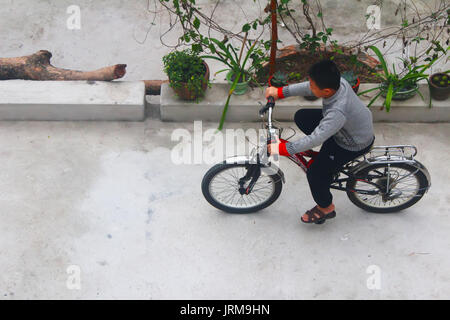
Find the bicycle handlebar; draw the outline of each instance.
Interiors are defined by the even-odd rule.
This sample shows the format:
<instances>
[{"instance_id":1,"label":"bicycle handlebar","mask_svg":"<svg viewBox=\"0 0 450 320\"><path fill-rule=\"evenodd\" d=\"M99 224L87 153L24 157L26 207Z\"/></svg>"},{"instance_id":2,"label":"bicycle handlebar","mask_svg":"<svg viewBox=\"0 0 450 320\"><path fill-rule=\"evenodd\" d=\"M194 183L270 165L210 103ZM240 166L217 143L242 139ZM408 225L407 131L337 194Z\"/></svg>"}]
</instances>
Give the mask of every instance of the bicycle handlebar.
<instances>
[{"instance_id":1,"label":"bicycle handlebar","mask_svg":"<svg viewBox=\"0 0 450 320\"><path fill-rule=\"evenodd\" d=\"M270 109L268 108L273 108L275 105L275 101L274 97L270 96L268 97L268 101L266 105L267 106L265 106L259 110L259 114L261 117Z\"/></svg>"},{"instance_id":2,"label":"bicycle handlebar","mask_svg":"<svg viewBox=\"0 0 450 320\"><path fill-rule=\"evenodd\" d=\"M260 109L259 113L262 118L266 112L269 111L268 122L268 124L267 129L268 127L267 145L268 145L275 142L274 136L276 135L272 126L272 111L275 105L275 100L273 96L269 96L267 100L267 102L266 106ZM274 160L277 161L278 159L278 155L274 155ZM267 149L267 155L269 158L270 154L269 151Z\"/></svg>"}]
</instances>

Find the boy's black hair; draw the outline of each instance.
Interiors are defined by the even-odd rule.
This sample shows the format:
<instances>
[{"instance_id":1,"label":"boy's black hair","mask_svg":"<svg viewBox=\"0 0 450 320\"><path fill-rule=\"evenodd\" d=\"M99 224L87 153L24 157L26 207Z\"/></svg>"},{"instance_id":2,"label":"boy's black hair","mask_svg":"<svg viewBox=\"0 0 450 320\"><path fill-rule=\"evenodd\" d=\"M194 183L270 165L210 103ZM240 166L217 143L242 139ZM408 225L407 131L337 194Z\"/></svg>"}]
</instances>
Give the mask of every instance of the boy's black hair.
<instances>
[{"instance_id":1,"label":"boy's black hair","mask_svg":"<svg viewBox=\"0 0 450 320\"><path fill-rule=\"evenodd\" d=\"M339 70L334 62L330 60L322 60L311 67L308 72L309 77L315 82L320 89L330 88L331 89L338 90L340 86L340 79L341 75Z\"/></svg>"}]
</instances>

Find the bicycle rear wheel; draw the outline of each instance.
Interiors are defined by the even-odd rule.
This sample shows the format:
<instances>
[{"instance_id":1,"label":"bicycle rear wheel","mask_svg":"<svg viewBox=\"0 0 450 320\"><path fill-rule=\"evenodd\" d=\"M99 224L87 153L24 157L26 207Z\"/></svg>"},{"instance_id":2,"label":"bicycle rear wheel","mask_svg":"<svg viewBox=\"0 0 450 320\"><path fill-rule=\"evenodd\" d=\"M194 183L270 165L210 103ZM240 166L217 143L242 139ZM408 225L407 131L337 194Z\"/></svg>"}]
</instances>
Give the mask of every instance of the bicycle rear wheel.
<instances>
[{"instance_id":1,"label":"bicycle rear wheel","mask_svg":"<svg viewBox=\"0 0 450 320\"><path fill-rule=\"evenodd\" d=\"M277 200L282 190L282 181L278 174L269 175L263 169L250 194L242 194L239 192L240 186L238 180L246 175L249 165L243 164L231 164L221 163L212 167L205 175L202 181L202 192L206 200L215 207L223 211L230 213L252 213L263 209L267 207ZM247 181L243 188L246 188L250 181Z\"/></svg>"},{"instance_id":2,"label":"bicycle rear wheel","mask_svg":"<svg viewBox=\"0 0 450 320\"><path fill-rule=\"evenodd\" d=\"M347 196L355 205L367 211L378 213L390 213L399 211L410 207L419 201L423 196L429 185L427 178L424 174L413 165L405 163L394 163L389 165L385 164L373 164L354 174L359 178L347 181ZM373 194L366 194L355 190L361 190ZM373 185L367 182L375 183Z\"/></svg>"}]
</instances>

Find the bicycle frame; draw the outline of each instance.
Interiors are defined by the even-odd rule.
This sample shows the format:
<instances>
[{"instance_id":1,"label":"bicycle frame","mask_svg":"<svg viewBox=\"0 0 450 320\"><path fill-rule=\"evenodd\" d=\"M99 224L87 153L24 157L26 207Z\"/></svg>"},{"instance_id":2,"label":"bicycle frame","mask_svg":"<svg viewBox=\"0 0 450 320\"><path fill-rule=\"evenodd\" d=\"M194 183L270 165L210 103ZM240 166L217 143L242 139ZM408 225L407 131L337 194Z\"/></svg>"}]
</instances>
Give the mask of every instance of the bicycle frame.
<instances>
[{"instance_id":1,"label":"bicycle frame","mask_svg":"<svg viewBox=\"0 0 450 320\"><path fill-rule=\"evenodd\" d=\"M343 187L342 184L352 179L362 181L375 186L379 186L372 182L360 179L352 173L350 169L354 166L349 167L347 163L347 165L338 170L335 174L335 176L330 186L330 188L342 191L346 191L348 190L352 192L358 192L366 194L375 194L378 192L367 192L366 190L354 189L348 189ZM311 150L307 150L307 151L299 153L286 157L300 167L306 174L308 169L311 166L319 152ZM339 178L341 173L347 176L346 178ZM283 139L279 138L281 142L288 142L288 140ZM308 161L305 157L311 158ZM354 160L348 163L356 162Z\"/></svg>"}]
</instances>

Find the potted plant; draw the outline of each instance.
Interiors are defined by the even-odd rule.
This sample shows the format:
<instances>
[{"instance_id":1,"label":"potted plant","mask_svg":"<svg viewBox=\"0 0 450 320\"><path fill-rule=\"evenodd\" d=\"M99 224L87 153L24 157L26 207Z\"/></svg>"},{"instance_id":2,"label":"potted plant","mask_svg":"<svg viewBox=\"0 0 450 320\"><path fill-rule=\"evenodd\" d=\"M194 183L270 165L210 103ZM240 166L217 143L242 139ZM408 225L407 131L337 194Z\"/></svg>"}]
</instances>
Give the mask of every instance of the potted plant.
<instances>
[{"instance_id":1,"label":"potted plant","mask_svg":"<svg viewBox=\"0 0 450 320\"><path fill-rule=\"evenodd\" d=\"M246 93L249 87L249 83L251 80L251 76L248 72L244 71L240 72L230 69L226 75L226 79L231 88L237 75L237 74L241 73L233 91L233 94L238 95L242 95Z\"/></svg>"},{"instance_id":2,"label":"potted plant","mask_svg":"<svg viewBox=\"0 0 450 320\"><path fill-rule=\"evenodd\" d=\"M228 71L226 77L226 78L232 89L232 94L241 95L247 92L249 86L249 82L257 82L251 73L261 67L262 62L266 59L260 49L256 48L257 41L254 41L252 45L248 48L247 52L243 58L244 47L247 40L247 32L243 41L242 47L237 49L233 47L230 43L222 42L214 38L209 39L212 44L209 47L213 55L202 56L201 58L218 60L228 67L215 73L216 75L222 72ZM252 61L250 67L246 68L248 62L251 57Z\"/></svg>"},{"instance_id":3,"label":"potted plant","mask_svg":"<svg viewBox=\"0 0 450 320\"><path fill-rule=\"evenodd\" d=\"M181 51L174 51L168 54L163 57L164 69L169 78L169 84L180 98L186 100L194 100L198 101L199 98L204 96L205 91L209 85L209 79L210 73L208 65L198 56L188 49Z\"/></svg>"},{"instance_id":4,"label":"potted plant","mask_svg":"<svg viewBox=\"0 0 450 320\"><path fill-rule=\"evenodd\" d=\"M350 70L351 71L346 71L342 73L342 77L351 85L354 92L357 93L359 88L360 83L360 79Z\"/></svg>"},{"instance_id":5,"label":"potted plant","mask_svg":"<svg viewBox=\"0 0 450 320\"><path fill-rule=\"evenodd\" d=\"M270 86L277 87L277 88L285 86L288 84L288 75L280 71L276 71L272 76L270 76L268 81L269 85Z\"/></svg>"},{"instance_id":6,"label":"potted plant","mask_svg":"<svg viewBox=\"0 0 450 320\"><path fill-rule=\"evenodd\" d=\"M242 94L247 91L249 81L252 80L256 85L260 86L257 81L250 72L252 71L257 72L261 70L262 62L268 59L262 50L256 47L258 39L253 42L247 52L242 62L242 57L248 34L248 30L246 30L240 51L238 56L236 49L230 44L226 44L227 40L221 41L213 38L209 38L209 48L212 54L217 56L207 55L201 57L217 60L225 64L228 67L215 73L217 74L226 71L228 71L227 77L230 87L220 120L218 130L222 130L229 104L232 94ZM250 68L246 69L246 63L250 57L252 61Z\"/></svg>"},{"instance_id":7,"label":"potted plant","mask_svg":"<svg viewBox=\"0 0 450 320\"><path fill-rule=\"evenodd\" d=\"M431 75L429 79L430 91L431 97L436 100L445 100L448 98L450 91L450 77L448 74L450 70L447 71L442 73L436 73Z\"/></svg>"},{"instance_id":8,"label":"potted plant","mask_svg":"<svg viewBox=\"0 0 450 320\"><path fill-rule=\"evenodd\" d=\"M385 60L379 49L373 46L369 46L370 49L375 52L380 61L383 70L383 74L375 74L381 79L381 84L377 87L365 91L358 94L361 95L373 91L379 91L372 99L368 105L369 108L381 95L384 99L383 106L389 113L392 100L405 100L411 98L417 93L424 99L418 88L418 82L424 79L428 81L428 75L423 73L432 65L436 59L424 65L412 66L405 61L402 61L407 68L403 72L399 73L396 72L395 65L393 65L393 72L389 71ZM431 108L431 97L430 99L429 105Z\"/></svg>"}]
</instances>

